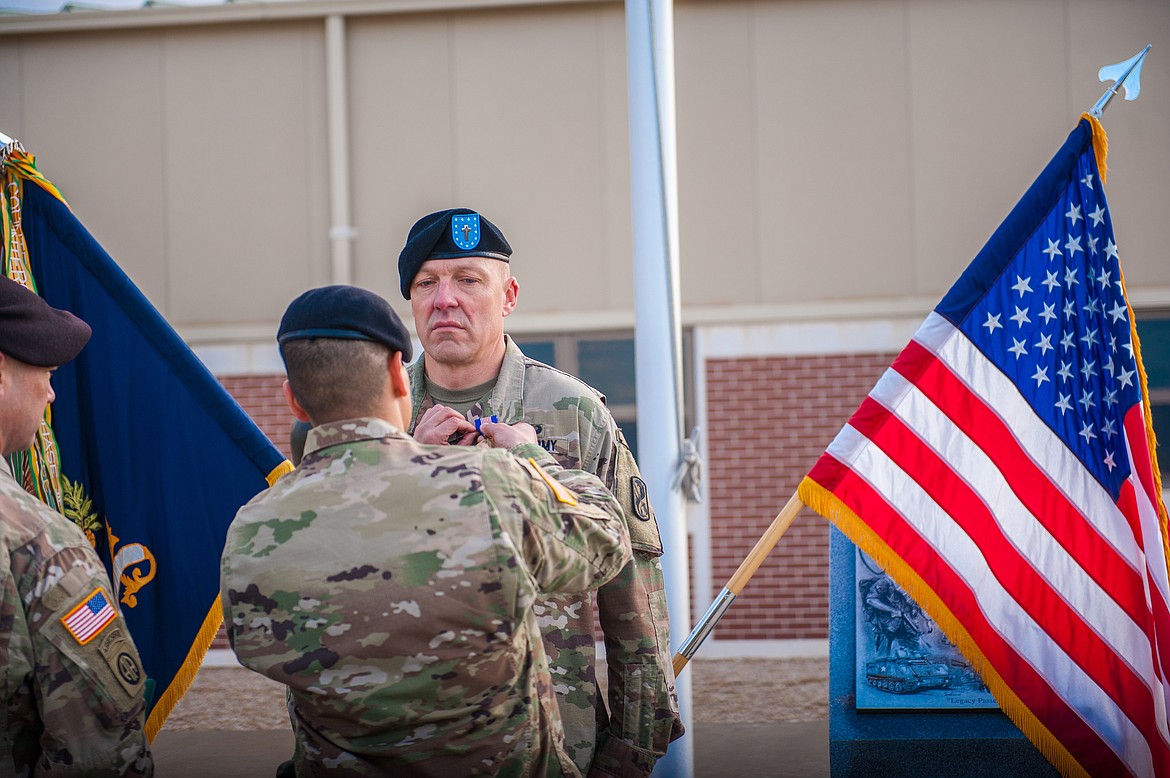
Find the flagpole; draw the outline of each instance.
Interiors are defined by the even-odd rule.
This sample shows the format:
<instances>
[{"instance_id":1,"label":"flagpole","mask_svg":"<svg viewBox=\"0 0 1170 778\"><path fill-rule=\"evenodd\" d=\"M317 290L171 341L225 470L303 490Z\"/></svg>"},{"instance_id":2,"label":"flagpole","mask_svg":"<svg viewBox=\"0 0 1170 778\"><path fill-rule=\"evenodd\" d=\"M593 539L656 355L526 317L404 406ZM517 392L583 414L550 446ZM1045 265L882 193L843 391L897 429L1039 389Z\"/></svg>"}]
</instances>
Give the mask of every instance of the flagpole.
<instances>
[{"instance_id":1,"label":"flagpole","mask_svg":"<svg viewBox=\"0 0 1170 778\"><path fill-rule=\"evenodd\" d=\"M686 514L686 501L680 489L672 487L681 458L682 416L682 375L679 279L679 250L674 55L673 0L626 0L627 61L630 134L632 241L634 268L636 388L639 435L654 446L641 446L638 462L658 521L664 552L661 561L672 636L688 629L690 612ZM690 778L695 774L693 737L674 741L652 770L655 778ZM679 717L687 727L692 726L690 678L675 680Z\"/></svg>"},{"instance_id":2,"label":"flagpole","mask_svg":"<svg viewBox=\"0 0 1170 778\"><path fill-rule=\"evenodd\" d=\"M1102 67L1099 73L1099 80L1115 79L1113 84L1089 111L1090 116L1100 118L1103 112L1120 89L1125 85L1127 101L1137 99L1140 92L1140 68L1153 45L1148 43L1143 50L1129 60L1109 66ZM1113 75L1123 67L1125 68L1119 77ZM1133 83L1127 85L1126 81L1133 75Z\"/></svg>"},{"instance_id":3,"label":"flagpole","mask_svg":"<svg viewBox=\"0 0 1170 778\"><path fill-rule=\"evenodd\" d=\"M680 647L673 660L673 667L677 677L715 626L799 514L804 505L798 495L794 494L761 537Z\"/></svg>"}]
</instances>

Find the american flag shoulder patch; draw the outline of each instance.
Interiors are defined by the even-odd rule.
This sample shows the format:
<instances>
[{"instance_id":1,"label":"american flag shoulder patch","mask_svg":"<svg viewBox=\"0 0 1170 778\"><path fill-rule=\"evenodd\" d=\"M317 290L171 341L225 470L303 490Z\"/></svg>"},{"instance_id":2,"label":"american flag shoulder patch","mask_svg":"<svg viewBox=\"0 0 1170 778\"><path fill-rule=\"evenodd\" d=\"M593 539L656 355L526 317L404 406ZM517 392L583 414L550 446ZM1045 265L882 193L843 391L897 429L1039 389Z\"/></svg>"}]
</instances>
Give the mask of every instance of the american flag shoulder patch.
<instances>
[{"instance_id":1,"label":"american flag shoulder patch","mask_svg":"<svg viewBox=\"0 0 1170 778\"><path fill-rule=\"evenodd\" d=\"M83 646L99 634L107 626L116 619L117 614L110 602L103 588L99 587L61 619L68 632Z\"/></svg>"}]
</instances>

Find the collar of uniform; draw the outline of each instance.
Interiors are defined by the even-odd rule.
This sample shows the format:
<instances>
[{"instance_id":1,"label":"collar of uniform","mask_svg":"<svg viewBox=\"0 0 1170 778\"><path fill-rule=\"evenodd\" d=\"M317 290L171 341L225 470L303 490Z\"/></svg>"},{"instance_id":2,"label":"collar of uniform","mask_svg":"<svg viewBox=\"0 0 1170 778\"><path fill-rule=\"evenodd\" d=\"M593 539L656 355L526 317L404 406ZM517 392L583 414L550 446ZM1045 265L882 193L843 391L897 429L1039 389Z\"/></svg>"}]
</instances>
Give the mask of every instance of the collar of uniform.
<instances>
[{"instance_id":1,"label":"collar of uniform","mask_svg":"<svg viewBox=\"0 0 1170 778\"><path fill-rule=\"evenodd\" d=\"M425 397L425 353L422 353L415 362L408 366L412 398L412 417L410 421L410 432L412 433L417 423Z\"/></svg>"},{"instance_id":2,"label":"collar of uniform","mask_svg":"<svg viewBox=\"0 0 1170 778\"><path fill-rule=\"evenodd\" d=\"M0 456L0 474L6 475L11 479L15 481L15 477L11 469L11 465L7 457Z\"/></svg>"},{"instance_id":3,"label":"collar of uniform","mask_svg":"<svg viewBox=\"0 0 1170 778\"><path fill-rule=\"evenodd\" d=\"M507 412L507 403L509 399L519 400L524 397L524 369L525 355L509 335L505 335L506 345L505 354L490 401L490 413L498 416L501 422L511 424L520 421L522 417L518 415L514 417Z\"/></svg>"},{"instance_id":4,"label":"collar of uniform","mask_svg":"<svg viewBox=\"0 0 1170 778\"><path fill-rule=\"evenodd\" d=\"M502 423L512 424L522 420L522 416L507 413L505 407L508 398L522 398L524 386L524 354L510 336L505 334L505 355L493 390L488 402L489 407L484 410L484 415L496 415ZM426 396L425 387L425 352L408 368L412 394L412 408L411 431L416 426Z\"/></svg>"},{"instance_id":5,"label":"collar of uniform","mask_svg":"<svg viewBox=\"0 0 1170 778\"><path fill-rule=\"evenodd\" d=\"M312 428L307 432L304 455L306 456L329 447L347 443L391 437L408 437L393 424L379 418L367 417L339 421L322 424Z\"/></svg>"}]
</instances>

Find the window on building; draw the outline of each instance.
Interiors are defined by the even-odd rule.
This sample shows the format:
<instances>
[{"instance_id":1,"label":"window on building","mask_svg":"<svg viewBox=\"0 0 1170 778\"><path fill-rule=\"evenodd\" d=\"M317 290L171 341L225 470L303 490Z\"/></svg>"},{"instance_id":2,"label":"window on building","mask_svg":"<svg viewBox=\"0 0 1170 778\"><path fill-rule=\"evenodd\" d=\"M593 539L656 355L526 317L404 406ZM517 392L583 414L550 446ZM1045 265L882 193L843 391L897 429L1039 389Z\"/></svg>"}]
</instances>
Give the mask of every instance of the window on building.
<instances>
[{"instance_id":1,"label":"window on building","mask_svg":"<svg viewBox=\"0 0 1170 778\"><path fill-rule=\"evenodd\" d=\"M638 455L634 336L632 332L620 331L585 335L551 334L512 336L526 355L576 376L605 395L607 405L626 438L636 459ZM687 421L683 429L689 434L693 418L690 385L690 332L683 331L684 417Z\"/></svg>"},{"instance_id":2,"label":"window on building","mask_svg":"<svg viewBox=\"0 0 1170 778\"><path fill-rule=\"evenodd\" d=\"M1138 312L1136 317L1143 364L1146 370L1154 431L1159 443L1157 455L1164 486L1170 486L1166 480L1170 469L1170 311Z\"/></svg>"}]
</instances>

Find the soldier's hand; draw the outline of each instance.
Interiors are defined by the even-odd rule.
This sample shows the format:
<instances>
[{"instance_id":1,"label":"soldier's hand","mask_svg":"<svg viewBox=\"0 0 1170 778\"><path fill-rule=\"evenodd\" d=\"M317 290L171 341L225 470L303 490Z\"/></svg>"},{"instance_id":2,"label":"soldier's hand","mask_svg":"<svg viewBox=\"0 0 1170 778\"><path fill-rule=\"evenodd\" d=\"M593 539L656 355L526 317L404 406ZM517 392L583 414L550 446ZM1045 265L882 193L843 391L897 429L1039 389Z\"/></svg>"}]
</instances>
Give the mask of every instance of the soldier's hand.
<instances>
[{"instance_id":1,"label":"soldier's hand","mask_svg":"<svg viewBox=\"0 0 1170 778\"><path fill-rule=\"evenodd\" d=\"M481 434L486 438L493 447L510 449L522 443L537 443L538 441L535 429L532 425L522 422L511 425L500 423L494 423L482 418L480 429Z\"/></svg>"},{"instance_id":2,"label":"soldier's hand","mask_svg":"<svg viewBox=\"0 0 1170 778\"><path fill-rule=\"evenodd\" d=\"M434 405L423 414L416 425L413 436L419 443L439 445L472 445L478 436L475 426L455 410L443 405Z\"/></svg>"}]
</instances>

